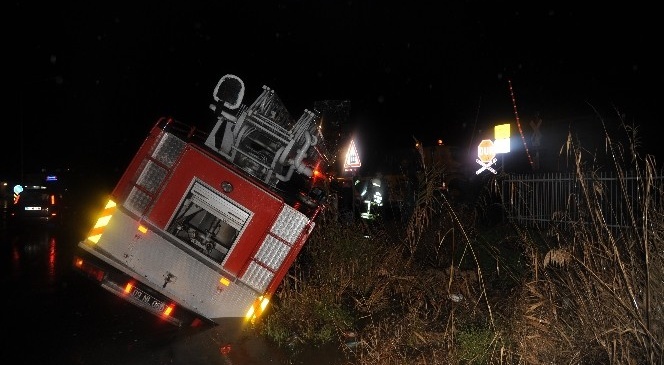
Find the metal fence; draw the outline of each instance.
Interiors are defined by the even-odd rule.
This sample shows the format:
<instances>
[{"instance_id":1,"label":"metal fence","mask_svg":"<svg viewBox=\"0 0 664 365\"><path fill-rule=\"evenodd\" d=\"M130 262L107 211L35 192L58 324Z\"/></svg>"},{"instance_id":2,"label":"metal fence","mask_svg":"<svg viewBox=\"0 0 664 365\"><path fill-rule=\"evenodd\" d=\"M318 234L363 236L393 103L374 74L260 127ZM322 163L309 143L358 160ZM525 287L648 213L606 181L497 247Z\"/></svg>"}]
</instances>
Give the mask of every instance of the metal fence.
<instances>
[{"instance_id":1,"label":"metal fence","mask_svg":"<svg viewBox=\"0 0 664 365\"><path fill-rule=\"evenodd\" d=\"M565 173L550 173L538 175L511 175L502 181L502 197L507 219L512 222L527 226L543 228L549 227L553 224L564 229L569 229L574 224L595 224L599 216L604 226L613 228L628 227L641 224L644 211L647 207L659 207L660 212L663 206L664 176L655 176L647 182L643 176L630 175L619 177L614 173L594 173L587 176Z\"/></svg>"}]
</instances>

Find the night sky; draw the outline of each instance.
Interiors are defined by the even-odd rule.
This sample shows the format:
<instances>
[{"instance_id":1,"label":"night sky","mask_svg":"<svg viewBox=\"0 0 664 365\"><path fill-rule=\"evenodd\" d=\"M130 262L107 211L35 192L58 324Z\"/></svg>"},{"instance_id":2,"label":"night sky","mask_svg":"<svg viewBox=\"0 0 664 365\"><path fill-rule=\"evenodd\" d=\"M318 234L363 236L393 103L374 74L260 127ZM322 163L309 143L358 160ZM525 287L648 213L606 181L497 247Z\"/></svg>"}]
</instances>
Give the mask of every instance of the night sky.
<instances>
[{"instance_id":1,"label":"night sky","mask_svg":"<svg viewBox=\"0 0 664 365\"><path fill-rule=\"evenodd\" d=\"M265 84L275 90L295 119L319 100L349 100L351 108L345 128L355 135L361 153L369 160L387 149L411 145L414 136L429 146L439 138L449 145L468 145L493 125L515 120L509 81L523 123L539 115L545 122L577 115L623 115L627 122L640 125L646 146L659 153L654 132L662 119L655 109L664 97L660 29L656 11L625 4L611 8L582 9L561 5L517 5L499 0L487 5L476 1L434 2L332 1L185 1L135 2L130 7L117 2L89 2L71 3L11 1L4 15L12 26L5 35L7 46L4 121L2 128L0 178L16 176L19 171L43 168L123 169L157 118L167 115L209 130L214 122L208 106L212 100L212 90L221 76L231 73L245 80L245 103L251 103Z\"/></svg>"}]
</instances>

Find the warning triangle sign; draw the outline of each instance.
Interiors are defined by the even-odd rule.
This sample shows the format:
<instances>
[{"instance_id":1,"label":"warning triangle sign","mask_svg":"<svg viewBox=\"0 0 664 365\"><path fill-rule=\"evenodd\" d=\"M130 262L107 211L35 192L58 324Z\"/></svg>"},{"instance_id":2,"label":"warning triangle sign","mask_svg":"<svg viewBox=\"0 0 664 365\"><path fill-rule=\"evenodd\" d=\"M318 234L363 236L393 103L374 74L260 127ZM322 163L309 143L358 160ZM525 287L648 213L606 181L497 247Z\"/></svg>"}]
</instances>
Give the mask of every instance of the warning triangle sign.
<instances>
[{"instance_id":1,"label":"warning triangle sign","mask_svg":"<svg viewBox=\"0 0 664 365\"><path fill-rule=\"evenodd\" d=\"M357 149L354 140L351 140L349 148L346 154L346 157L344 163L344 170L351 169L355 169L360 167L361 163Z\"/></svg>"}]
</instances>

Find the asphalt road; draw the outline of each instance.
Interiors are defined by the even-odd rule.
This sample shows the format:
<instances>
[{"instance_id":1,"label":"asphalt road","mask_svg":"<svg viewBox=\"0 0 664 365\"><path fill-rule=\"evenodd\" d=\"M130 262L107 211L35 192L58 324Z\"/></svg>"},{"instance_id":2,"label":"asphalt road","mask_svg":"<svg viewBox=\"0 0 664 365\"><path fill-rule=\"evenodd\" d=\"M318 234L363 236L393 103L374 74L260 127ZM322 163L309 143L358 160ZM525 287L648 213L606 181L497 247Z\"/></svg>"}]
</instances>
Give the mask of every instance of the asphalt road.
<instances>
[{"instance_id":1,"label":"asphalt road","mask_svg":"<svg viewBox=\"0 0 664 365\"><path fill-rule=\"evenodd\" d=\"M341 364L341 354L337 348L315 349L294 354L271 343L236 321L208 327L180 329L164 322L105 291L71 269L73 255L81 230L76 224L76 219L61 226L11 224L0 218L0 275L3 291L2 297L4 322L1 327L3 342L1 358L12 359L11 364L88 364L92 365L169 364L205 365L224 364L246 365L255 364Z\"/></svg>"}]
</instances>

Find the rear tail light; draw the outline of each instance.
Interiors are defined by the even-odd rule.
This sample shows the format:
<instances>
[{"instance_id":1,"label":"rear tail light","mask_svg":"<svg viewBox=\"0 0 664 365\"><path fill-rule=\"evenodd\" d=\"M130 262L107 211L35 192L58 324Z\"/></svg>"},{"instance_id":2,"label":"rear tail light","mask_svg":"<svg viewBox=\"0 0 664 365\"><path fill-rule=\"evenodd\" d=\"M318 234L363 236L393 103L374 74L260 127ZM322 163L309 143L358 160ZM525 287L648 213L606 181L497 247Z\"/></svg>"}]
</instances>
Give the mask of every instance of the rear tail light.
<instances>
[{"instance_id":1,"label":"rear tail light","mask_svg":"<svg viewBox=\"0 0 664 365\"><path fill-rule=\"evenodd\" d=\"M105 276L105 272L99 268L86 262L86 261L79 257L74 257L74 267L77 268L88 275L96 280L101 282Z\"/></svg>"},{"instance_id":2,"label":"rear tail light","mask_svg":"<svg viewBox=\"0 0 664 365\"><path fill-rule=\"evenodd\" d=\"M174 309L174 306L172 305L170 305L166 307L163 312L164 316L170 316L170 315Z\"/></svg>"}]
</instances>

